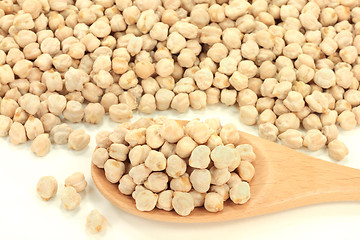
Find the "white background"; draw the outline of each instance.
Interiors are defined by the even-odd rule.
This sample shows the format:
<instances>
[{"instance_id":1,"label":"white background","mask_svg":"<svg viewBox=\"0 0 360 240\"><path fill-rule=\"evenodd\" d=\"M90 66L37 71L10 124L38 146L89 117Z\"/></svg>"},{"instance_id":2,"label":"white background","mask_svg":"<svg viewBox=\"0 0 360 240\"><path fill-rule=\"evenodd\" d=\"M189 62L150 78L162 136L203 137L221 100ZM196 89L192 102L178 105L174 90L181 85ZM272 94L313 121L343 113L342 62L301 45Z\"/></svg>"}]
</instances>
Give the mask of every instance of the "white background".
<instances>
[{"instance_id":1,"label":"white background","mask_svg":"<svg viewBox=\"0 0 360 240\"><path fill-rule=\"evenodd\" d=\"M165 223L147 220L126 213L109 203L97 190L91 178L90 169L91 154L95 146L95 134L101 130L111 130L116 124L111 122L106 118L103 123L98 125L79 124L71 125L75 128L85 128L92 136L91 142L87 148L80 152L69 151L66 146L53 145L50 154L42 158L35 157L30 150L30 143L19 146L13 146L7 138L0 138L0 192L0 239L6 240L15 239L35 239L39 240L52 239L125 239L179 239L183 240L194 239L206 240L211 239L302 239L320 239L335 240L360 239L360 202L320 204L252 218L218 223L194 224L187 224ZM187 119L213 117L219 117L223 124L233 122L243 131L257 135L257 128L243 125L238 121L238 110L234 107L219 106L209 106L205 110L197 111L191 110L184 114L179 114L173 111L157 112L149 116L153 117L161 115L166 115L173 118ZM88 185L86 191L81 194L83 199L79 208L74 211L67 211L61 205L60 198L66 176L78 171L84 172ZM346 143L350 151L349 157L339 163L348 166L360 169L360 151L359 142L360 128L350 132L340 131L339 138ZM39 178L46 175L53 175L58 181L59 188L57 196L48 202L42 200L36 193L36 185ZM86 216L94 208L99 210L107 219L109 223L106 232L94 235L87 233L85 229ZM308 152L310 155L331 161L327 156L326 149L316 152ZM132 121L139 118L140 114L136 113Z\"/></svg>"}]
</instances>

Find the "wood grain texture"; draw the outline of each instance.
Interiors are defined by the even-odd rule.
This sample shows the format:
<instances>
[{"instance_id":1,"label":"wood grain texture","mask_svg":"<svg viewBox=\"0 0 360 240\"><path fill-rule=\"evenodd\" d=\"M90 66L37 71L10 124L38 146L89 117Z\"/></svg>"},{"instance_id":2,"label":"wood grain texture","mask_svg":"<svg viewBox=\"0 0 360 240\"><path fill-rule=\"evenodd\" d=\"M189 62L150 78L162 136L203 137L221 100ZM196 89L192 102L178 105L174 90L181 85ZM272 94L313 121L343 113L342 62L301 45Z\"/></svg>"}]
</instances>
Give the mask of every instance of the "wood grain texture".
<instances>
[{"instance_id":1,"label":"wood grain texture","mask_svg":"<svg viewBox=\"0 0 360 240\"><path fill-rule=\"evenodd\" d=\"M354 169L311 157L307 155L275 143L260 138L243 132L239 132L240 136L239 144L248 143L252 145L257 156L256 161L253 162L256 172L254 179L250 182L251 192L251 197L250 201L243 205L236 205L229 200L225 202L223 211L216 213L207 212L204 208L196 208L189 216L183 217L177 215L174 211L168 212L162 210L156 209L150 212L144 212L138 211L135 207L135 202L131 197L121 194L117 188L117 184L112 184L106 180L103 169L99 169L93 163L91 169L93 179L98 189L108 200L121 209L127 212L141 217L160 221L190 223L197 222L213 222L237 219L260 215L317 203L339 201L360 201L360 170Z\"/></svg>"}]
</instances>

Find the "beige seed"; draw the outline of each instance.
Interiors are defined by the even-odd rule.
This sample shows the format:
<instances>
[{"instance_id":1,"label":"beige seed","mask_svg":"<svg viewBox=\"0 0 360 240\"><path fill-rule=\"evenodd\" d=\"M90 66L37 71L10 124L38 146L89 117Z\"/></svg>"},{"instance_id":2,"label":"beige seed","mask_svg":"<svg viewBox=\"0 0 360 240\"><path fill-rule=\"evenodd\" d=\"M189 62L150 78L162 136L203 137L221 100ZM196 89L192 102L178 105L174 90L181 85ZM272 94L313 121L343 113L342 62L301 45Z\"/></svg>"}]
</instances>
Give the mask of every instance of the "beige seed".
<instances>
[{"instance_id":1,"label":"beige seed","mask_svg":"<svg viewBox=\"0 0 360 240\"><path fill-rule=\"evenodd\" d=\"M58 186L57 182L55 178L51 176L45 176L40 178L37 184L37 191L38 193L41 197L42 198L47 201L54 197L55 196L57 192Z\"/></svg>"}]
</instances>

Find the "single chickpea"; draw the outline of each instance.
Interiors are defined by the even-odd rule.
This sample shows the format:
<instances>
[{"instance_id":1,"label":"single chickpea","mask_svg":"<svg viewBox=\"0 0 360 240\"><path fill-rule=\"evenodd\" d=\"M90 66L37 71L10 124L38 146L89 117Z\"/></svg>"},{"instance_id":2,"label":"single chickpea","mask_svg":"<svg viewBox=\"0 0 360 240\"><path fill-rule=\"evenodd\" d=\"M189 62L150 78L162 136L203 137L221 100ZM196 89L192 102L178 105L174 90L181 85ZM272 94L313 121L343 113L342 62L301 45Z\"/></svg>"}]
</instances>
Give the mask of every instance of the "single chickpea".
<instances>
[{"instance_id":1,"label":"single chickpea","mask_svg":"<svg viewBox=\"0 0 360 240\"><path fill-rule=\"evenodd\" d=\"M192 186L189 177L190 176L186 173L181 176L177 178L173 178L170 182L170 186L171 190L183 192L188 192L191 190Z\"/></svg>"},{"instance_id":2,"label":"single chickpea","mask_svg":"<svg viewBox=\"0 0 360 240\"><path fill-rule=\"evenodd\" d=\"M157 208L167 211L171 211L173 208L172 204L173 192L172 190L166 190L159 193L158 201L156 205Z\"/></svg>"},{"instance_id":3,"label":"single chickpea","mask_svg":"<svg viewBox=\"0 0 360 240\"><path fill-rule=\"evenodd\" d=\"M239 110L240 114L240 120L247 125L252 125L256 124L257 119L258 115L258 112L255 106L249 105L245 105L247 106L241 106Z\"/></svg>"},{"instance_id":4,"label":"single chickpea","mask_svg":"<svg viewBox=\"0 0 360 240\"><path fill-rule=\"evenodd\" d=\"M253 165L250 162L246 161L241 161L237 169L238 173L242 180L249 182L252 180L255 174L255 169Z\"/></svg>"},{"instance_id":5,"label":"single chickpea","mask_svg":"<svg viewBox=\"0 0 360 240\"><path fill-rule=\"evenodd\" d=\"M8 135L9 135L11 143L15 145L21 144L26 142L27 140L25 129L25 128L22 124L18 122L13 122L15 123L12 123L9 129ZM3 124L5 125L1 125L2 127L6 129L8 128L7 124ZM5 135L6 135L6 130L5 133L1 133L2 130L0 130L0 136ZM1 118L0 121L1 123Z\"/></svg>"},{"instance_id":6,"label":"single chickpea","mask_svg":"<svg viewBox=\"0 0 360 240\"><path fill-rule=\"evenodd\" d=\"M206 93L202 91L198 90L194 90L196 91L190 93L189 96L190 106L194 109L202 109L206 107Z\"/></svg>"},{"instance_id":7,"label":"single chickpea","mask_svg":"<svg viewBox=\"0 0 360 240\"><path fill-rule=\"evenodd\" d=\"M93 233L97 233L103 231L105 228L106 230L107 222L104 216L100 214L101 213L97 210L95 209L91 211L87 217L86 222L86 228L89 232Z\"/></svg>"},{"instance_id":8,"label":"single chickpea","mask_svg":"<svg viewBox=\"0 0 360 240\"><path fill-rule=\"evenodd\" d=\"M312 94L305 97L305 100L308 105L312 111L319 113L323 113L327 111L328 107L328 103L329 104L326 96L322 93L318 91L314 91Z\"/></svg>"},{"instance_id":9,"label":"single chickpea","mask_svg":"<svg viewBox=\"0 0 360 240\"><path fill-rule=\"evenodd\" d=\"M337 161L339 161L341 160L348 155L349 152L345 144L342 142L338 140L332 140L328 145L328 153L330 157Z\"/></svg>"},{"instance_id":10,"label":"single chickpea","mask_svg":"<svg viewBox=\"0 0 360 240\"><path fill-rule=\"evenodd\" d=\"M83 174L84 173L78 172L75 173L65 179L65 187L71 186L72 187L78 192L85 190L87 183Z\"/></svg>"},{"instance_id":11,"label":"single chickpea","mask_svg":"<svg viewBox=\"0 0 360 240\"><path fill-rule=\"evenodd\" d=\"M219 194L215 192L211 192L206 194L204 204L205 209L210 212L218 212L223 210L223 206L224 202L223 197Z\"/></svg>"},{"instance_id":12,"label":"single chickpea","mask_svg":"<svg viewBox=\"0 0 360 240\"><path fill-rule=\"evenodd\" d=\"M51 141L57 144L65 144L68 142L68 138L70 134L73 130L70 126L64 123L59 125L58 125L51 129L50 134Z\"/></svg>"},{"instance_id":13,"label":"single chickpea","mask_svg":"<svg viewBox=\"0 0 360 240\"><path fill-rule=\"evenodd\" d=\"M219 169L226 169L231 166L234 161L239 157L236 150L226 146L216 146L211 152L211 158L214 163L214 166Z\"/></svg>"},{"instance_id":14,"label":"single chickpea","mask_svg":"<svg viewBox=\"0 0 360 240\"><path fill-rule=\"evenodd\" d=\"M81 122L83 118L84 114L84 111L82 107L81 103L72 100L68 102L67 101L66 107L63 112L63 116L68 120L75 123L77 122ZM61 109L63 107L58 107L58 109Z\"/></svg>"},{"instance_id":15,"label":"single chickpea","mask_svg":"<svg viewBox=\"0 0 360 240\"><path fill-rule=\"evenodd\" d=\"M167 189L167 184L169 180L167 175L165 173L161 172L152 172L144 183L144 186L153 192L158 193L163 191Z\"/></svg>"},{"instance_id":16,"label":"single chickpea","mask_svg":"<svg viewBox=\"0 0 360 240\"><path fill-rule=\"evenodd\" d=\"M136 146L130 150L129 154L129 158L131 165L136 166L141 164L144 163L151 149L149 146L145 145L141 146Z\"/></svg>"},{"instance_id":17,"label":"single chickpea","mask_svg":"<svg viewBox=\"0 0 360 240\"><path fill-rule=\"evenodd\" d=\"M186 125L185 130L188 135L197 143L200 144L205 144L213 132L207 124L196 120L193 121L191 121Z\"/></svg>"},{"instance_id":18,"label":"single chickpea","mask_svg":"<svg viewBox=\"0 0 360 240\"><path fill-rule=\"evenodd\" d=\"M73 187L69 186L70 187L65 187L62 193L61 200L63 206L68 210L72 210L76 208L80 205L81 200L81 196Z\"/></svg>"},{"instance_id":19,"label":"single chickpea","mask_svg":"<svg viewBox=\"0 0 360 240\"><path fill-rule=\"evenodd\" d=\"M169 108L172 100L174 98L175 94L171 91L167 89L160 89L156 92L155 96L157 109L160 110L165 110Z\"/></svg>"},{"instance_id":20,"label":"single chickpea","mask_svg":"<svg viewBox=\"0 0 360 240\"><path fill-rule=\"evenodd\" d=\"M284 100L283 103L290 111L297 112L301 111L304 107L305 105L305 101L303 100L303 96L299 93L295 91L290 91L287 96Z\"/></svg>"},{"instance_id":21,"label":"single chickpea","mask_svg":"<svg viewBox=\"0 0 360 240\"><path fill-rule=\"evenodd\" d=\"M220 98L220 90L217 88L210 88L206 90L207 100L207 104L211 105L214 104L218 103Z\"/></svg>"},{"instance_id":22,"label":"single chickpea","mask_svg":"<svg viewBox=\"0 0 360 240\"><path fill-rule=\"evenodd\" d=\"M136 185L133 180L132 177L128 174L124 174L126 175L123 175L119 182L118 188L121 193L126 195L130 195L134 192Z\"/></svg>"},{"instance_id":23,"label":"single chickpea","mask_svg":"<svg viewBox=\"0 0 360 240\"><path fill-rule=\"evenodd\" d=\"M166 159L163 153L153 150L151 150L145 160L145 166L149 168L150 170L155 171L160 171L165 170L166 166Z\"/></svg>"},{"instance_id":24,"label":"single chickpea","mask_svg":"<svg viewBox=\"0 0 360 240\"><path fill-rule=\"evenodd\" d=\"M270 122L265 122L267 123L262 123L258 126L259 136L270 141L276 142L277 141L277 137L279 133L279 131L277 127L272 123Z\"/></svg>"},{"instance_id":25,"label":"single chickpea","mask_svg":"<svg viewBox=\"0 0 360 240\"><path fill-rule=\"evenodd\" d=\"M204 193L200 193L194 190L192 190L188 193L192 196L194 203L194 207L202 207L204 204L206 194Z\"/></svg>"},{"instance_id":26,"label":"single chickpea","mask_svg":"<svg viewBox=\"0 0 360 240\"><path fill-rule=\"evenodd\" d=\"M129 145L133 147L134 146L143 144L146 142L146 138L145 136L146 132L146 128L138 128L140 129L135 129L127 131L125 137L125 141L130 144Z\"/></svg>"},{"instance_id":27,"label":"single chickpea","mask_svg":"<svg viewBox=\"0 0 360 240\"><path fill-rule=\"evenodd\" d=\"M197 147L197 143L190 137L189 136L185 136L177 142L175 151L178 156L182 158L186 158L190 156L195 148Z\"/></svg>"},{"instance_id":28,"label":"single chickpea","mask_svg":"<svg viewBox=\"0 0 360 240\"><path fill-rule=\"evenodd\" d=\"M282 133L278 136L281 141L282 144L288 147L295 149L301 148L303 144L303 139L302 134L300 131L293 129L289 129Z\"/></svg>"},{"instance_id":29,"label":"single chickpea","mask_svg":"<svg viewBox=\"0 0 360 240\"><path fill-rule=\"evenodd\" d=\"M177 191L175 191L173 195L172 204L173 207L176 213L182 216L186 216L189 215L194 208L194 201L191 194Z\"/></svg>"},{"instance_id":30,"label":"single chickpea","mask_svg":"<svg viewBox=\"0 0 360 240\"><path fill-rule=\"evenodd\" d=\"M24 128L25 126L27 136L29 140L33 140L38 136L44 133L44 129L42 123L39 119L34 117L31 114L26 122L25 121Z\"/></svg>"},{"instance_id":31,"label":"single chickpea","mask_svg":"<svg viewBox=\"0 0 360 240\"><path fill-rule=\"evenodd\" d=\"M105 162L104 167L105 175L108 181L112 183L116 183L119 182L120 178L121 178L125 171L125 164L122 162L117 161L112 159L109 159Z\"/></svg>"},{"instance_id":32,"label":"single chickpea","mask_svg":"<svg viewBox=\"0 0 360 240\"><path fill-rule=\"evenodd\" d=\"M189 97L187 93L178 93L173 99L170 106L174 109L181 113L183 113L187 111L190 105L190 102Z\"/></svg>"},{"instance_id":33,"label":"single chickpea","mask_svg":"<svg viewBox=\"0 0 360 240\"><path fill-rule=\"evenodd\" d=\"M44 129L45 132L49 133L52 129L53 128L61 123L61 122L60 118L50 113L45 113L47 114L42 115L40 119L41 123L42 122Z\"/></svg>"},{"instance_id":34,"label":"single chickpea","mask_svg":"<svg viewBox=\"0 0 360 240\"><path fill-rule=\"evenodd\" d=\"M204 145L200 145L195 148L194 149L191 153L189 160L189 166L196 168L204 169L207 168L210 162L210 148Z\"/></svg>"},{"instance_id":35,"label":"single chickpea","mask_svg":"<svg viewBox=\"0 0 360 240\"><path fill-rule=\"evenodd\" d=\"M354 113L349 110L346 110L342 112L338 115L337 121L344 130L350 130L355 128L357 124L356 118Z\"/></svg>"},{"instance_id":36,"label":"single chickpea","mask_svg":"<svg viewBox=\"0 0 360 240\"><path fill-rule=\"evenodd\" d=\"M90 135L88 135L83 129L80 129L73 131L69 134L68 139L68 146L69 148L74 150L79 151L83 149L89 144L90 140Z\"/></svg>"},{"instance_id":37,"label":"single chickpea","mask_svg":"<svg viewBox=\"0 0 360 240\"><path fill-rule=\"evenodd\" d=\"M241 182L234 184L234 186L230 188L230 199L236 204L243 204L247 202L250 198L250 187L248 183L246 182Z\"/></svg>"},{"instance_id":38,"label":"single chickpea","mask_svg":"<svg viewBox=\"0 0 360 240\"><path fill-rule=\"evenodd\" d=\"M167 77L171 75L174 71L174 61L175 60L171 59L164 58L157 62L156 67L156 72L159 76L163 77Z\"/></svg>"},{"instance_id":39,"label":"single chickpea","mask_svg":"<svg viewBox=\"0 0 360 240\"><path fill-rule=\"evenodd\" d=\"M57 192L58 186L57 182L55 178L51 176L45 176L40 178L37 184L37 191L41 198L47 201L54 197L55 196Z\"/></svg>"},{"instance_id":40,"label":"single chickpea","mask_svg":"<svg viewBox=\"0 0 360 240\"><path fill-rule=\"evenodd\" d=\"M166 172L169 176L173 178L177 178L185 174L187 167L186 162L182 159L176 155L172 155L168 157L167 161Z\"/></svg>"},{"instance_id":41,"label":"single chickpea","mask_svg":"<svg viewBox=\"0 0 360 240\"><path fill-rule=\"evenodd\" d=\"M239 139L239 135L235 132L237 132L237 128L235 124L230 123L225 125L221 128L219 135L220 136L223 143L226 144L237 144L237 143Z\"/></svg>"},{"instance_id":42,"label":"single chickpea","mask_svg":"<svg viewBox=\"0 0 360 240\"><path fill-rule=\"evenodd\" d=\"M121 103L119 104L110 106L109 110L110 118L111 120L117 122L121 122L119 123L126 121L131 118L133 114L131 109L127 104Z\"/></svg>"},{"instance_id":43,"label":"single chickpea","mask_svg":"<svg viewBox=\"0 0 360 240\"><path fill-rule=\"evenodd\" d=\"M305 147L312 151L316 151L324 147L327 141L327 139L319 130L315 129L308 130L304 137L304 141L303 143Z\"/></svg>"}]
</instances>

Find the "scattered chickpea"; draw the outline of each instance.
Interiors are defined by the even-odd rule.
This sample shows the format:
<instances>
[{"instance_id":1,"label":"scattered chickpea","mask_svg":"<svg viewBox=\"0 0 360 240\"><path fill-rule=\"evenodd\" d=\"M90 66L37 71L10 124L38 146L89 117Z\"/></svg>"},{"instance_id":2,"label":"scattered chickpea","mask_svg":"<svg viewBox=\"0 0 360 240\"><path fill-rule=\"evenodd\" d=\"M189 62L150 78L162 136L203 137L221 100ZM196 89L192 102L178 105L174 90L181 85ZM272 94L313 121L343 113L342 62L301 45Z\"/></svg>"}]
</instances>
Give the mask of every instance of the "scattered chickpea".
<instances>
[{"instance_id":1,"label":"scattered chickpea","mask_svg":"<svg viewBox=\"0 0 360 240\"><path fill-rule=\"evenodd\" d=\"M65 187L62 193L61 200L63 206L68 210L72 210L76 208L80 205L81 201L81 197L79 193L77 193L76 189L70 186L66 187Z\"/></svg>"},{"instance_id":2,"label":"scattered chickpea","mask_svg":"<svg viewBox=\"0 0 360 240\"><path fill-rule=\"evenodd\" d=\"M93 233L97 233L102 231L106 228L107 224L107 222L104 216L100 214L101 213L97 210L95 209L91 211L87 217L86 222L86 227L89 232Z\"/></svg>"},{"instance_id":3,"label":"scattered chickpea","mask_svg":"<svg viewBox=\"0 0 360 240\"><path fill-rule=\"evenodd\" d=\"M82 191L86 188L87 184L87 183L83 174L84 173L78 172L75 173L65 179L65 187L70 186L72 186L77 192L81 192Z\"/></svg>"},{"instance_id":4,"label":"scattered chickpea","mask_svg":"<svg viewBox=\"0 0 360 240\"><path fill-rule=\"evenodd\" d=\"M339 161L343 159L349 152L346 146L343 142L340 141L335 139L336 140L331 141L328 145L328 153L330 157L337 161Z\"/></svg>"},{"instance_id":5,"label":"scattered chickpea","mask_svg":"<svg viewBox=\"0 0 360 240\"><path fill-rule=\"evenodd\" d=\"M74 131L73 131L69 134L68 139L68 147L71 149L78 151L82 150L89 144L90 140L90 135L88 135L83 129L79 129Z\"/></svg>"},{"instance_id":6,"label":"scattered chickpea","mask_svg":"<svg viewBox=\"0 0 360 240\"><path fill-rule=\"evenodd\" d=\"M37 184L37 191L38 193L41 197L42 198L47 201L54 197L55 196L57 192L58 186L57 182L55 178L51 176L45 176L40 178Z\"/></svg>"}]
</instances>

